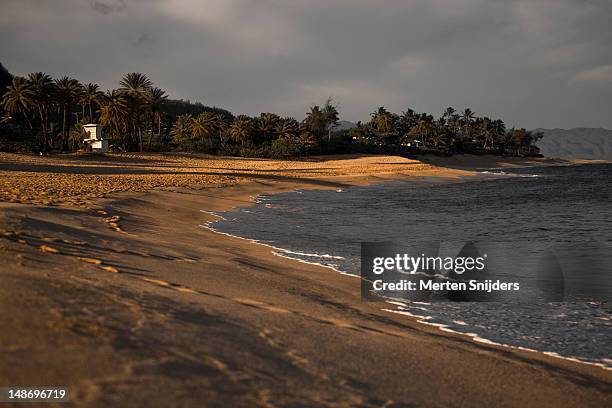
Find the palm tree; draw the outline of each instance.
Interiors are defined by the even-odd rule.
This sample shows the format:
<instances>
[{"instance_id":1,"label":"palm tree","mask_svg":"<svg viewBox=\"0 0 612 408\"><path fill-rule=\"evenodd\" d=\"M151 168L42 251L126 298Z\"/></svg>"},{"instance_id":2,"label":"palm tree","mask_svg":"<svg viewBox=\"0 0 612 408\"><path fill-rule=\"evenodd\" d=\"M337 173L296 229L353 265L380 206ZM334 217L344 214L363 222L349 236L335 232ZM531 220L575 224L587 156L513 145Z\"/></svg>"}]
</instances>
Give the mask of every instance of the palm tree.
<instances>
[{"instance_id":1,"label":"palm tree","mask_svg":"<svg viewBox=\"0 0 612 408\"><path fill-rule=\"evenodd\" d=\"M67 138L67 126L70 116L71 107L75 102L79 93L80 84L77 80L65 76L55 81L56 87L56 99L59 107L62 111L62 146L66 148Z\"/></svg>"},{"instance_id":2,"label":"palm tree","mask_svg":"<svg viewBox=\"0 0 612 408\"><path fill-rule=\"evenodd\" d=\"M336 106L333 105L333 101L331 97L329 97L326 102L322 110L325 122L325 125L328 131L328 141L331 141L331 133L333 129L338 125L339 117L339 113Z\"/></svg>"},{"instance_id":3,"label":"palm tree","mask_svg":"<svg viewBox=\"0 0 612 408\"><path fill-rule=\"evenodd\" d=\"M191 125L192 121L192 115L188 114L184 114L179 116L178 116L170 132L173 142L180 146L184 144L189 138Z\"/></svg>"},{"instance_id":4,"label":"palm tree","mask_svg":"<svg viewBox=\"0 0 612 408\"><path fill-rule=\"evenodd\" d=\"M502 120L498 119L491 122L491 127L494 134L495 142L494 140L495 145L494 147L500 150L503 150L506 134L506 128L505 124Z\"/></svg>"},{"instance_id":5,"label":"palm tree","mask_svg":"<svg viewBox=\"0 0 612 408\"><path fill-rule=\"evenodd\" d=\"M324 113L317 104L316 106L311 107L310 112L307 113L305 118L304 123L307 129L313 133L315 137L320 138L323 131L324 131L326 124L326 118Z\"/></svg>"},{"instance_id":6,"label":"palm tree","mask_svg":"<svg viewBox=\"0 0 612 408\"><path fill-rule=\"evenodd\" d=\"M389 134L393 132L395 127L395 121L392 114L385 109L385 108L381 106L376 111L372 113L372 123L375 129L379 132L383 134Z\"/></svg>"},{"instance_id":7,"label":"palm tree","mask_svg":"<svg viewBox=\"0 0 612 408\"><path fill-rule=\"evenodd\" d=\"M447 107L444 112L443 117L444 118L446 119L446 123L448 123L450 119L455 113L456 112L454 108L450 107Z\"/></svg>"},{"instance_id":8,"label":"palm tree","mask_svg":"<svg viewBox=\"0 0 612 408\"><path fill-rule=\"evenodd\" d=\"M398 123L398 129L402 135L407 135L410 131L418 122L419 118L415 111L409 108L404 112L400 115Z\"/></svg>"},{"instance_id":9,"label":"palm tree","mask_svg":"<svg viewBox=\"0 0 612 408\"><path fill-rule=\"evenodd\" d=\"M411 129L410 134L411 136L420 138L423 145L423 147L427 147L428 138L433 135L435 128L431 122L425 118L419 121L417 125Z\"/></svg>"},{"instance_id":10,"label":"palm tree","mask_svg":"<svg viewBox=\"0 0 612 408\"><path fill-rule=\"evenodd\" d=\"M278 125L281 119L279 115L272 113L261 113L258 121L257 122L257 130L260 135L262 140L273 140L277 134Z\"/></svg>"},{"instance_id":11,"label":"palm tree","mask_svg":"<svg viewBox=\"0 0 612 408\"><path fill-rule=\"evenodd\" d=\"M505 134L505 126L503 121L497 120L493 121L490 119L485 117L482 120L478 129L478 138L482 140L483 145L483 149L488 150L493 150Z\"/></svg>"},{"instance_id":12,"label":"palm tree","mask_svg":"<svg viewBox=\"0 0 612 408\"><path fill-rule=\"evenodd\" d=\"M492 126L494 129L496 133L501 134L506 133L506 128L505 124L502 119L497 119L492 122Z\"/></svg>"},{"instance_id":13,"label":"palm tree","mask_svg":"<svg viewBox=\"0 0 612 408\"><path fill-rule=\"evenodd\" d=\"M8 87L3 97L2 104L5 111L9 114L15 116L20 116L24 118L28 124L28 128L32 129L32 124L29 115L30 110L34 107L34 93L30 83L23 78L19 77L14 77L11 84Z\"/></svg>"},{"instance_id":14,"label":"palm tree","mask_svg":"<svg viewBox=\"0 0 612 408\"><path fill-rule=\"evenodd\" d=\"M77 85L75 89L74 100L75 98L75 104L80 102L81 108L81 120L79 120L79 113L78 111L73 113L76 117L77 119L77 123L85 119L85 105L83 102L85 92L85 88L81 83L77 81Z\"/></svg>"},{"instance_id":15,"label":"palm tree","mask_svg":"<svg viewBox=\"0 0 612 408\"><path fill-rule=\"evenodd\" d=\"M125 75L120 81L120 90L129 93L140 95L144 94L153 84L151 80L144 74L136 72L132 72Z\"/></svg>"},{"instance_id":16,"label":"palm tree","mask_svg":"<svg viewBox=\"0 0 612 408\"><path fill-rule=\"evenodd\" d=\"M252 122L250 118L244 115L239 115L233 122L230 126L228 130L230 137L244 146L245 141L250 140L253 130L253 126Z\"/></svg>"},{"instance_id":17,"label":"palm tree","mask_svg":"<svg viewBox=\"0 0 612 408\"><path fill-rule=\"evenodd\" d=\"M446 125L452 136L454 139L459 134L460 126L460 117L458 114L454 113L447 117L446 120Z\"/></svg>"},{"instance_id":18,"label":"palm tree","mask_svg":"<svg viewBox=\"0 0 612 408\"><path fill-rule=\"evenodd\" d=\"M48 112L53 101L54 85L52 78L48 74L40 72L28 74L28 80L33 93L33 101L38 111L41 129L46 143L47 141L47 132Z\"/></svg>"},{"instance_id":19,"label":"palm tree","mask_svg":"<svg viewBox=\"0 0 612 408\"><path fill-rule=\"evenodd\" d=\"M279 120L276 131L280 138L292 138L298 135L300 131L300 124L296 119L289 117Z\"/></svg>"},{"instance_id":20,"label":"palm tree","mask_svg":"<svg viewBox=\"0 0 612 408\"><path fill-rule=\"evenodd\" d=\"M469 108L466 108L462 114L462 117L465 122L470 122L474 120L475 116L474 112Z\"/></svg>"},{"instance_id":21,"label":"palm tree","mask_svg":"<svg viewBox=\"0 0 612 408\"><path fill-rule=\"evenodd\" d=\"M88 106L89 120L94 123L93 110L92 106L96 105L100 106L100 103L104 95L99 89L99 85L91 83L89 83L84 86L84 90L82 96L81 103Z\"/></svg>"},{"instance_id":22,"label":"palm tree","mask_svg":"<svg viewBox=\"0 0 612 408\"><path fill-rule=\"evenodd\" d=\"M463 132L465 137L469 139L471 135L472 131L472 125L475 117L474 112L470 110L472 109L466 108L463 113L461 119L461 123L463 127Z\"/></svg>"},{"instance_id":23,"label":"palm tree","mask_svg":"<svg viewBox=\"0 0 612 408\"><path fill-rule=\"evenodd\" d=\"M440 117L433 125L433 131L430 138L432 145L436 148L444 148L448 146L451 140L450 129L446 125L446 121L444 117Z\"/></svg>"},{"instance_id":24,"label":"palm tree","mask_svg":"<svg viewBox=\"0 0 612 408\"><path fill-rule=\"evenodd\" d=\"M153 134L153 130L154 122L157 121L157 136L159 140L161 132L161 120L164 113L163 111L168 97L162 89L155 87L153 87L146 90L144 94L144 99L152 119L151 124L151 130L148 142L148 146L147 149L150 149Z\"/></svg>"},{"instance_id":25,"label":"palm tree","mask_svg":"<svg viewBox=\"0 0 612 408\"><path fill-rule=\"evenodd\" d=\"M138 134L139 142L139 150L143 152L142 135L142 131L140 125L142 121L143 106L145 105L144 96L147 91L153 86L152 81L144 74L136 72L132 72L125 75L120 82L120 90L126 93L128 97L128 105L130 112L130 116L133 134L132 134L135 138Z\"/></svg>"},{"instance_id":26,"label":"palm tree","mask_svg":"<svg viewBox=\"0 0 612 408\"><path fill-rule=\"evenodd\" d=\"M217 124L217 128L219 139L222 144L226 142L226 137L230 137L228 133L229 128L232 122L230 121L229 117L221 113L216 113Z\"/></svg>"},{"instance_id":27,"label":"palm tree","mask_svg":"<svg viewBox=\"0 0 612 408\"><path fill-rule=\"evenodd\" d=\"M311 132L306 130L299 135L297 139L297 142L300 147L300 151L306 153L312 152L317 145L317 141L315 137Z\"/></svg>"},{"instance_id":28,"label":"palm tree","mask_svg":"<svg viewBox=\"0 0 612 408\"><path fill-rule=\"evenodd\" d=\"M100 119L101 123L111 128L111 133L115 135L120 135L127 130L128 116L129 112L125 95L123 92L117 90L107 91L107 92L101 104L100 111Z\"/></svg>"},{"instance_id":29,"label":"palm tree","mask_svg":"<svg viewBox=\"0 0 612 408\"><path fill-rule=\"evenodd\" d=\"M444 112L442 119L444 119L446 129L449 137L451 139L455 138L458 132L458 120L459 116L456 114L456 110L452 107L447 107Z\"/></svg>"},{"instance_id":30,"label":"palm tree","mask_svg":"<svg viewBox=\"0 0 612 408\"><path fill-rule=\"evenodd\" d=\"M212 139L219 134L219 127L220 127L218 115L213 112L203 112L203 113L193 118L190 123L189 128L192 138L198 139L202 142L206 139Z\"/></svg>"}]
</instances>

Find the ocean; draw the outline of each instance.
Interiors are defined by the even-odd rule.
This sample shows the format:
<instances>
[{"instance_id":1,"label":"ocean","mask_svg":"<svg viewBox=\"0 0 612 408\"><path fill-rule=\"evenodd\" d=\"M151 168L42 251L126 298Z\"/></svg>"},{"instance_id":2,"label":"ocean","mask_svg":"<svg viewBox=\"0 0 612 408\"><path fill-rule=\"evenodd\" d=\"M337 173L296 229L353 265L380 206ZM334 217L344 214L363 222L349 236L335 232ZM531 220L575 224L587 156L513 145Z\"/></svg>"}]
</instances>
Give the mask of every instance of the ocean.
<instances>
[{"instance_id":1,"label":"ocean","mask_svg":"<svg viewBox=\"0 0 612 408\"><path fill-rule=\"evenodd\" d=\"M590 164L570 166L536 167L506 170L480 169L482 173L496 178L472 179L458 183L415 183L408 181L391 181L375 185L334 190L303 190L267 196L259 196L257 205L220 214L223 218L208 225L214 230L272 245L278 255L324 265L343 273L360 275L360 243L397 241L417 246L425 242L439 242L448 253L467 242L480 242L502 255L522 279L532 279L535 260L546 248L553 248L563 266L570 265L582 280L595 278L597 285L608 291L612 278L612 207L610 197L612 182L612 164ZM423 323L437 325L444 329L468 334L476 340L529 349L612 368L612 309L607 301L598 299L591 301L569 299L563 302L537 302L510 298L492 302L450 302L398 300L381 304L381 308L397 313L418 316Z\"/></svg>"}]
</instances>

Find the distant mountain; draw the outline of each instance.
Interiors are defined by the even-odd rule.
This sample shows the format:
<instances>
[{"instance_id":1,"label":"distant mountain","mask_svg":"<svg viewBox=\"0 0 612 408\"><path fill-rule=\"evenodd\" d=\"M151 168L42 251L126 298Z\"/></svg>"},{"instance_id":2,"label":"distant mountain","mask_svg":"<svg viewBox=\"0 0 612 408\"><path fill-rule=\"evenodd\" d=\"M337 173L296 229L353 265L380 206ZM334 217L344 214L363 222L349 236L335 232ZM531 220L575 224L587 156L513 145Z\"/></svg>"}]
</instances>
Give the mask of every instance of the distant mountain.
<instances>
[{"instance_id":1,"label":"distant mountain","mask_svg":"<svg viewBox=\"0 0 612 408\"><path fill-rule=\"evenodd\" d=\"M333 129L337 131L343 130L350 129L356 126L356 124L355 123L343 120L341 120L338 122L338 126Z\"/></svg>"},{"instance_id":2,"label":"distant mountain","mask_svg":"<svg viewBox=\"0 0 612 408\"><path fill-rule=\"evenodd\" d=\"M544 138L540 140L537 144L544 156L568 159L593 159L612 160L612 130L600 128L547 129L539 128L534 131L544 132Z\"/></svg>"}]
</instances>

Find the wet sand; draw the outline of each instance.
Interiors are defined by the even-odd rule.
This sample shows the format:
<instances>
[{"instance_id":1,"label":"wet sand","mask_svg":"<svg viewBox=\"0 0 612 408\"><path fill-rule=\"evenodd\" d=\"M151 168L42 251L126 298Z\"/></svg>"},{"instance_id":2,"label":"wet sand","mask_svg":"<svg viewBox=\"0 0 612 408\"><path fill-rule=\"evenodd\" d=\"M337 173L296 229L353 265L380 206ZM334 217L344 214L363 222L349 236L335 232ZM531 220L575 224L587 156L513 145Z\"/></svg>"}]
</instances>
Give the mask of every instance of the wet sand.
<instances>
[{"instance_id":1,"label":"wet sand","mask_svg":"<svg viewBox=\"0 0 612 408\"><path fill-rule=\"evenodd\" d=\"M0 328L0 385L70 385L74 406L421 406L608 406L612 401L612 373L601 368L531 353L482 344L420 324L410 318L382 311L380 304L361 302L358 278L338 274L332 270L274 256L269 247L215 233L199 226L215 218L209 213L252 204L252 196L302 188L337 188L401 177L419 182L449 182L475 176L466 166L450 169L397 157L341 157L300 162L151 155L97 157L29 157L0 154L0 232ZM481 159L492 166L520 165L520 160Z\"/></svg>"}]
</instances>

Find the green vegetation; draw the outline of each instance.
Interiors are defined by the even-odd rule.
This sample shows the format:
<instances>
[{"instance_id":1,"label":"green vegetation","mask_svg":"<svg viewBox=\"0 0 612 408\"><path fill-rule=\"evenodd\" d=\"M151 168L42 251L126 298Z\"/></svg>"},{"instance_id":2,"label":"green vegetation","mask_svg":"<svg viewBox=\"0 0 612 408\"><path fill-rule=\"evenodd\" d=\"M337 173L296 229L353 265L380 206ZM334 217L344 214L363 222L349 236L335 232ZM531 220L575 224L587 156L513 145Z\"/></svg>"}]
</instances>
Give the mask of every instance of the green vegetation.
<instances>
[{"instance_id":1,"label":"green vegetation","mask_svg":"<svg viewBox=\"0 0 612 408\"><path fill-rule=\"evenodd\" d=\"M330 97L322 106L312 106L302 122L290 117L282 117L274 113L261 113L258 117L236 116L225 110L180 100L172 100L145 75L140 73L129 73L122 78L117 89L102 92L97 84L83 84L70 77L54 79L42 72L33 73L24 78L11 76L0 64L0 81L3 85L0 112L0 149L12 151L68 151L82 148L83 124L102 123L113 150L122 151L182 151L254 157L288 158L312 154L358 153L384 153L403 154L426 153L446 154L463 153L533 156L540 154L535 142L543 135L520 129L506 129L503 120L477 117L469 108L460 113L449 107L438 120L426 113L417 113L410 109L400 114L393 113L382 107L373 112L369 121L357 124L349 129L338 130L339 112Z\"/></svg>"}]
</instances>

